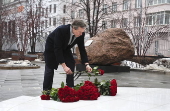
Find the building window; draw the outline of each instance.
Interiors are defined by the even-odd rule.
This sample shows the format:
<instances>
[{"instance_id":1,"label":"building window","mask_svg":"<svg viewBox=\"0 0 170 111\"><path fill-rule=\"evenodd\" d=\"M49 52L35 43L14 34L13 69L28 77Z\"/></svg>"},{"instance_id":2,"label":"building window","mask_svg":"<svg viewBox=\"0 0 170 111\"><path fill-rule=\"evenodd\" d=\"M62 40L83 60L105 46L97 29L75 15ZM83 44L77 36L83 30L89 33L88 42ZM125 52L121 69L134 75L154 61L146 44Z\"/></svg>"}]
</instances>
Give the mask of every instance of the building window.
<instances>
[{"instance_id":1,"label":"building window","mask_svg":"<svg viewBox=\"0 0 170 111\"><path fill-rule=\"evenodd\" d=\"M56 4L54 4L54 13L56 13Z\"/></svg>"},{"instance_id":2,"label":"building window","mask_svg":"<svg viewBox=\"0 0 170 111\"><path fill-rule=\"evenodd\" d=\"M158 53L159 43L157 39L155 42L155 54L158 55Z\"/></svg>"},{"instance_id":3,"label":"building window","mask_svg":"<svg viewBox=\"0 0 170 111\"><path fill-rule=\"evenodd\" d=\"M52 5L50 5L50 9L49 10L51 14L52 11Z\"/></svg>"},{"instance_id":4,"label":"building window","mask_svg":"<svg viewBox=\"0 0 170 111\"><path fill-rule=\"evenodd\" d=\"M53 26L56 26L56 18L53 18Z\"/></svg>"},{"instance_id":5,"label":"building window","mask_svg":"<svg viewBox=\"0 0 170 111\"><path fill-rule=\"evenodd\" d=\"M107 23L106 21L102 21L102 29L106 29Z\"/></svg>"},{"instance_id":6,"label":"building window","mask_svg":"<svg viewBox=\"0 0 170 111\"><path fill-rule=\"evenodd\" d=\"M63 25L65 25L65 18L63 16L62 23L63 21Z\"/></svg>"},{"instance_id":7,"label":"building window","mask_svg":"<svg viewBox=\"0 0 170 111\"><path fill-rule=\"evenodd\" d=\"M42 16L44 16L44 8L42 8Z\"/></svg>"},{"instance_id":8,"label":"building window","mask_svg":"<svg viewBox=\"0 0 170 111\"><path fill-rule=\"evenodd\" d=\"M45 20L45 26L47 29L48 24L47 26L48 23L48 20Z\"/></svg>"},{"instance_id":9,"label":"building window","mask_svg":"<svg viewBox=\"0 0 170 111\"><path fill-rule=\"evenodd\" d=\"M112 3L112 12L116 12L117 10L117 2L113 2L115 3Z\"/></svg>"},{"instance_id":10,"label":"building window","mask_svg":"<svg viewBox=\"0 0 170 111\"><path fill-rule=\"evenodd\" d=\"M135 3L135 8L141 8L142 6L142 0L136 0Z\"/></svg>"},{"instance_id":11,"label":"building window","mask_svg":"<svg viewBox=\"0 0 170 111\"><path fill-rule=\"evenodd\" d=\"M111 20L111 28L116 28L116 20Z\"/></svg>"},{"instance_id":12,"label":"building window","mask_svg":"<svg viewBox=\"0 0 170 111\"><path fill-rule=\"evenodd\" d=\"M166 11L164 12L160 12L149 14L147 15L146 20L146 24L149 25L157 25L155 24L160 25L169 24L170 22L170 11Z\"/></svg>"},{"instance_id":13,"label":"building window","mask_svg":"<svg viewBox=\"0 0 170 111\"><path fill-rule=\"evenodd\" d=\"M127 27L128 25L128 19L127 18L123 18L122 21L122 27Z\"/></svg>"},{"instance_id":14,"label":"building window","mask_svg":"<svg viewBox=\"0 0 170 111\"><path fill-rule=\"evenodd\" d=\"M149 6L162 4L166 3L170 3L170 0L147 0L146 4L147 3L146 5Z\"/></svg>"},{"instance_id":15,"label":"building window","mask_svg":"<svg viewBox=\"0 0 170 111\"><path fill-rule=\"evenodd\" d=\"M64 5L63 8L63 13L66 13L66 5Z\"/></svg>"},{"instance_id":16,"label":"building window","mask_svg":"<svg viewBox=\"0 0 170 111\"><path fill-rule=\"evenodd\" d=\"M96 15L100 12L98 12L98 7L95 7L94 12L95 16Z\"/></svg>"},{"instance_id":17,"label":"building window","mask_svg":"<svg viewBox=\"0 0 170 111\"><path fill-rule=\"evenodd\" d=\"M46 11L45 16L48 17L48 8L46 8Z\"/></svg>"},{"instance_id":18,"label":"building window","mask_svg":"<svg viewBox=\"0 0 170 111\"><path fill-rule=\"evenodd\" d=\"M134 25L135 27L139 27L141 24L141 18L139 17L135 17L134 20Z\"/></svg>"},{"instance_id":19,"label":"building window","mask_svg":"<svg viewBox=\"0 0 170 111\"><path fill-rule=\"evenodd\" d=\"M107 4L104 4L103 7L103 13L106 14L107 14Z\"/></svg>"},{"instance_id":20,"label":"building window","mask_svg":"<svg viewBox=\"0 0 170 111\"><path fill-rule=\"evenodd\" d=\"M49 26L51 26L51 18L49 18Z\"/></svg>"},{"instance_id":21,"label":"building window","mask_svg":"<svg viewBox=\"0 0 170 111\"><path fill-rule=\"evenodd\" d=\"M74 19L75 17L75 12L73 11L71 11L71 18Z\"/></svg>"},{"instance_id":22,"label":"building window","mask_svg":"<svg viewBox=\"0 0 170 111\"><path fill-rule=\"evenodd\" d=\"M170 11L169 13L165 13L165 24L169 24L170 22Z\"/></svg>"},{"instance_id":23,"label":"building window","mask_svg":"<svg viewBox=\"0 0 170 111\"><path fill-rule=\"evenodd\" d=\"M84 11L85 10L81 9L79 11L79 17L82 18L84 17Z\"/></svg>"},{"instance_id":24,"label":"building window","mask_svg":"<svg viewBox=\"0 0 170 111\"><path fill-rule=\"evenodd\" d=\"M128 10L129 4L128 0L124 0L123 3L123 10Z\"/></svg>"},{"instance_id":25,"label":"building window","mask_svg":"<svg viewBox=\"0 0 170 111\"><path fill-rule=\"evenodd\" d=\"M76 0L72 0L72 4L75 4L76 2Z\"/></svg>"}]
</instances>

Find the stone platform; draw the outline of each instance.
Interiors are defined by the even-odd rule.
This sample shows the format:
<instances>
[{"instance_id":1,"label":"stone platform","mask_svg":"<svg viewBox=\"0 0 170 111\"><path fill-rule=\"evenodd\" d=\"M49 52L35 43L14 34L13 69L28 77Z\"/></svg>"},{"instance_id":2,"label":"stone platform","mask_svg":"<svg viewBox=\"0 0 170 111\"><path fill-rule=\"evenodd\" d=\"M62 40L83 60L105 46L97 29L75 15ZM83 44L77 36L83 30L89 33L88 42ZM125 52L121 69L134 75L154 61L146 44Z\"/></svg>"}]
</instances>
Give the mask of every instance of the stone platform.
<instances>
[{"instance_id":1,"label":"stone platform","mask_svg":"<svg viewBox=\"0 0 170 111\"><path fill-rule=\"evenodd\" d=\"M90 65L92 68L96 66L98 66L98 68L103 70L106 72L104 73L118 72L130 72L130 67L128 66L124 66L110 65L106 66L108 65L104 66L100 65ZM86 69L85 70L85 65L81 64L76 64L76 70L79 71L85 71Z\"/></svg>"},{"instance_id":2,"label":"stone platform","mask_svg":"<svg viewBox=\"0 0 170 111\"><path fill-rule=\"evenodd\" d=\"M86 100L81 100L77 102L67 103L58 102L53 100L41 100L39 96L35 97L27 96L22 96L7 100L0 102L0 111L170 111L170 89L156 88L143 88L123 87L118 87L118 92L116 96L102 96L97 99L99 100L94 100L90 101Z\"/></svg>"}]
</instances>

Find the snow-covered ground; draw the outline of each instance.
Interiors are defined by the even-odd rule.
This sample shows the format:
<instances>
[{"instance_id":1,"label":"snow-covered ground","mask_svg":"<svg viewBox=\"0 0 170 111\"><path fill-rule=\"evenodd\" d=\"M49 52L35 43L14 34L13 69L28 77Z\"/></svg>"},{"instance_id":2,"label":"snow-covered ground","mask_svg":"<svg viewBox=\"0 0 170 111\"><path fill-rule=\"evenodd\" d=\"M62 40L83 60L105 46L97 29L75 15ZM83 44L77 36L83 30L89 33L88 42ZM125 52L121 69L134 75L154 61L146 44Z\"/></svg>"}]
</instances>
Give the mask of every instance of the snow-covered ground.
<instances>
[{"instance_id":1,"label":"snow-covered ground","mask_svg":"<svg viewBox=\"0 0 170 111\"><path fill-rule=\"evenodd\" d=\"M151 64L144 66L140 64L130 61L125 60L121 62L121 66L128 66L132 69L147 70L154 70L159 71L170 72L170 58L162 58L160 59L159 59L155 61Z\"/></svg>"},{"instance_id":2,"label":"snow-covered ground","mask_svg":"<svg viewBox=\"0 0 170 111\"><path fill-rule=\"evenodd\" d=\"M20 67L33 66L38 66L34 64L33 64L28 60L19 60L15 61L17 60L12 60L9 58L7 59L1 59L0 62L2 63L6 62L6 64L2 64L1 66L8 67Z\"/></svg>"}]
</instances>

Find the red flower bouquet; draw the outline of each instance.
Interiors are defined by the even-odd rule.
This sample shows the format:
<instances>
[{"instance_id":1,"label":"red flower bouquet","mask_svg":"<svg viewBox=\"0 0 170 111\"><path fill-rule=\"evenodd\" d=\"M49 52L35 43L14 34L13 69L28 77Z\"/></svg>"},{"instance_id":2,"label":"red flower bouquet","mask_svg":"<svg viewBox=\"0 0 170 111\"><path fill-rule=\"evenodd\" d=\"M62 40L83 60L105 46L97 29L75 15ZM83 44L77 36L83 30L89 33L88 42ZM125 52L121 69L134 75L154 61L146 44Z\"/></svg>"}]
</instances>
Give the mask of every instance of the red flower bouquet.
<instances>
[{"instance_id":1,"label":"red flower bouquet","mask_svg":"<svg viewBox=\"0 0 170 111\"><path fill-rule=\"evenodd\" d=\"M60 100L60 101L65 102L74 102L79 101L79 96L78 98L77 93L74 89L67 86L63 87L65 88L59 88L58 92L58 96Z\"/></svg>"},{"instance_id":2,"label":"red flower bouquet","mask_svg":"<svg viewBox=\"0 0 170 111\"><path fill-rule=\"evenodd\" d=\"M100 95L104 95L115 96L117 93L117 84L116 79L108 80L104 80L100 82L99 83L97 77L94 82L89 81L85 81L79 84L75 85L74 89L64 85L64 82L61 83L61 87L59 88L53 88L49 91L45 91L41 92L44 93L40 96L42 100L50 100L51 97L54 100L64 102L75 102L81 100L97 100ZM81 71L76 73L76 79L74 80L78 79L81 74L86 73L90 80L91 75L92 76L102 75L104 74L104 70L100 69L97 68L99 67L94 67L92 72L90 73L86 71Z\"/></svg>"},{"instance_id":3,"label":"red flower bouquet","mask_svg":"<svg viewBox=\"0 0 170 111\"><path fill-rule=\"evenodd\" d=\"M77 92L78 96L80 99L81 100L97 100L97 99L100 95L100 93L99 93L97 88L93 83L89 81L85 81L84 85L80 87L80 88Z\"/></svg>"}]
</instances>

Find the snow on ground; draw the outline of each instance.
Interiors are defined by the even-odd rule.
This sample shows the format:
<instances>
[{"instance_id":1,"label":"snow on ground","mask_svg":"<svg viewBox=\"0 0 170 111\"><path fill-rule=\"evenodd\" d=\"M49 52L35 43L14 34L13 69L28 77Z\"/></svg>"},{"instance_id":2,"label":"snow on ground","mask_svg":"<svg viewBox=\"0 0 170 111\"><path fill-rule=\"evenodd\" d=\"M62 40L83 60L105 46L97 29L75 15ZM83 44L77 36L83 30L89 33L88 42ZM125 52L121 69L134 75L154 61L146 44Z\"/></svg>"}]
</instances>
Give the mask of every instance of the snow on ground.
<instances>
[{"instance_id":1,"label":"snow on ground","mask_svg":"<svg viewBox=\"0 0 170 111\"><path fill-rule=\"evenodd\" d=\"M5 60L6 64L2 64L1 66L8 67L20 67L33 66L38 66L34 64L33 64L28 60L16 60L18 61L14 60L6 59L1 59L0 61L4 62Z\"/></svg>"},{"instance_id":2,"label":"snow on ground","mask_svg":"<svg viewBox=\"0 0 170 111\"><path fill-rule=\"evenodd\" d=\"M170 72L170 58L161 58L163 59L159 59L153 62L153 64L151 64L144 66L140 64L130 61L125 60L121 62L121 66L128 66L132 69L148 70L154 70L159 71Z\"/></svg>"}]
</instances>

